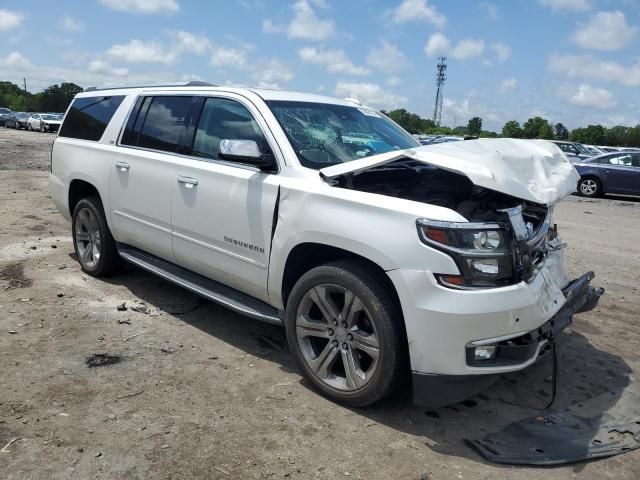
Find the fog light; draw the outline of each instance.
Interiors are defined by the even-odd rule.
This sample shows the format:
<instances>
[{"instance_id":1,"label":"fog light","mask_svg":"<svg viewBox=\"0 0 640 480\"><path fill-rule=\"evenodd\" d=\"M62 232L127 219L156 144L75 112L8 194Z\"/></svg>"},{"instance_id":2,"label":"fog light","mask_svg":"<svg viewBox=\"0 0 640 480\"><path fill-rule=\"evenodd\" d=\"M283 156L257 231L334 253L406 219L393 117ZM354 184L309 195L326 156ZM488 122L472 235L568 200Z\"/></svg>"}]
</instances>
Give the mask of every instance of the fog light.
<instances>
[{"instance_id":1,"label":"fog light","mask_svg":"<svg viewBox=\"0 0 640 480\"><path fill-rule=\"evenodd\" d=\"M475 347L474 353L474 357L476 361L484 361L494 359L497 353L497 346L493 345L487 345L485 346L479 346Z\"/></svg>"}]
</instances>

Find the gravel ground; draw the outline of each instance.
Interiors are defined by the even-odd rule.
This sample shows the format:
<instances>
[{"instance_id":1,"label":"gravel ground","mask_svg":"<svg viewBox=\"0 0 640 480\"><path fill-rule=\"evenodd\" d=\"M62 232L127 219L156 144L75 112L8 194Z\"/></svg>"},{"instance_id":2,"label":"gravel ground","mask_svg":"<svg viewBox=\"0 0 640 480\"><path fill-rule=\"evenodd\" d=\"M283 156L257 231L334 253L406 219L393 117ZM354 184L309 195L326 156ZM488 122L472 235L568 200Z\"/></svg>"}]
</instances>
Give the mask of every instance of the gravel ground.
<instances>
[{"instance_id":1,"label":"gravel ground","mask_svg":"<svg viewBox=\"0 0 640 480\"><path fill-rule=\"evenodd\" d=\"M516 420L537 415L550 396L550 359L546 358L524 372L508 375L478 396L462 404L426 412L413 406L406 390L380 405L364 409L350 409L335 405L314 393L299 375L286 348L283 330L236 315L134 267L107 281L83 275L74 259L69 226L55 210L45 188L52 135L0 129L0 374L0 448L17 439L0 454L0 471L5 479L172 478L220 478L497 479L640 478L640 450L602 460L552 468L518 468L490 465L465 445L463 438L497 430ZM572 327L560 337L560 371L557 410L634 382L640 365L638 270L640 263L640 201L623 197L589 200L572 196L557 207L556 219L566 242L569 271L575 276L594 269L597 283L608 290L596 310L578 316Z\"/></svg>"}]
</instances>

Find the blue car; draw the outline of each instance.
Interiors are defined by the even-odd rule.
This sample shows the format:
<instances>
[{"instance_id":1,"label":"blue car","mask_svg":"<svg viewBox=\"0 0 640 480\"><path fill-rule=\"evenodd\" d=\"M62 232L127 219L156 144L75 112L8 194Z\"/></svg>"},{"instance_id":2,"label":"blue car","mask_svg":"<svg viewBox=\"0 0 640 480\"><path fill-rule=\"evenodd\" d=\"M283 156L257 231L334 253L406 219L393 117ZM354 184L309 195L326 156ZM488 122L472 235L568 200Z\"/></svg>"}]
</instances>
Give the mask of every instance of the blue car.
<instances>
[{"instance_id":1,"label":"blue car","mask_svg":"<svg viewBox=\"0 0 640 480\"><path fill-rule=\"evenodd\" d=\"M574 165L581 177L578 183L577 190L580 195L588 197L596 197L608 193L615 194L640 195L640 151L634 152L625 151L605 154L583 160L574 161Z\"/></svg>"}]
</instances>

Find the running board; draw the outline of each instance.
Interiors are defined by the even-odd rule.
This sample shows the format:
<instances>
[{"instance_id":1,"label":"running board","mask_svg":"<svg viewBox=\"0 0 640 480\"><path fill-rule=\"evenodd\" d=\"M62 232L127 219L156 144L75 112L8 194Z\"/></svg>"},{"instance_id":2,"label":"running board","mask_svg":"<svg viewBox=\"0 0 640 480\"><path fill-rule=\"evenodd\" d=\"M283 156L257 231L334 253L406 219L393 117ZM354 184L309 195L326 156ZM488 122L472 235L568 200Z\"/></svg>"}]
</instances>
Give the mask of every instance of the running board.
<instances>
[{"instance_id":1,"label":"running board","mask_svg":"<svg viewBox=\"0 0 640 480\"><path fill-rule=\"evenodd\" d=\"M279 325L283 324L277 309L268 304L229 287L137 249L123 244L118 244L118 252L123 259L141 268L157 275L169 281L236 312L268 323Z\"/></svg>"}]
</instances>

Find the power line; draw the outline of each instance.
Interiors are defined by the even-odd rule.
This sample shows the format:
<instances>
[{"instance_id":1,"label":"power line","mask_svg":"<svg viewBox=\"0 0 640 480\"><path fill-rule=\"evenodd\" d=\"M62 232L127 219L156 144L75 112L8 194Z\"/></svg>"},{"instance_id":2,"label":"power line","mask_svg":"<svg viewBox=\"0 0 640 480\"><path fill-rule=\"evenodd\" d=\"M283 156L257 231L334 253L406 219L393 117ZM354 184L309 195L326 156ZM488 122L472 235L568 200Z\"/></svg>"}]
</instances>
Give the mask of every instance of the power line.
<instances>
[{"instance_id":1,"label":"power line","mask_svg":"<svg viewBox=\"0 0 640 480\"><path fill-rule=\"evenodd\" d=\"M437 126L441 125L442 110L443 100L443 90L444 84L446 80L446 72L447 68L446 57L443 56L438 59L436 78L436 87L437 87L433 117L433 121Z\"/></svg>"}]
</instances>

